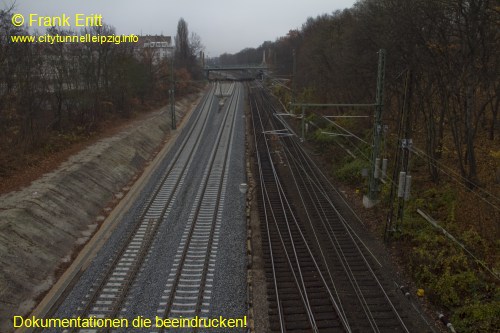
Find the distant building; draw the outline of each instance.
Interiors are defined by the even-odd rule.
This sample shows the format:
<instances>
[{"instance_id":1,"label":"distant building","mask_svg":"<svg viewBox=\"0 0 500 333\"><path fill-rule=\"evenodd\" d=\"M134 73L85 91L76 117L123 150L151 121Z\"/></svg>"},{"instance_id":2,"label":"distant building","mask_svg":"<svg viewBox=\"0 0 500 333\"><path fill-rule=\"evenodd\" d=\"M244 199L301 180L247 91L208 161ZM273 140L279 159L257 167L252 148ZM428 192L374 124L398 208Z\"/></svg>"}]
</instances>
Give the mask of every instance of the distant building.
<instances>
[{"instance_id":1,"label":"distant building","mask_svg":"<svg viewBox=\"0 0 500 333\"><path fill-rule=\"evenodd\" d=\"M172 40L171 36L155 35L146 35L144 36L139 36L139 40L136 44L135 48L135 52L138 57L151 57L154 63L158 63L161 59L171 58L173 55L173 51Z\"/></svg>"}]
</instances>

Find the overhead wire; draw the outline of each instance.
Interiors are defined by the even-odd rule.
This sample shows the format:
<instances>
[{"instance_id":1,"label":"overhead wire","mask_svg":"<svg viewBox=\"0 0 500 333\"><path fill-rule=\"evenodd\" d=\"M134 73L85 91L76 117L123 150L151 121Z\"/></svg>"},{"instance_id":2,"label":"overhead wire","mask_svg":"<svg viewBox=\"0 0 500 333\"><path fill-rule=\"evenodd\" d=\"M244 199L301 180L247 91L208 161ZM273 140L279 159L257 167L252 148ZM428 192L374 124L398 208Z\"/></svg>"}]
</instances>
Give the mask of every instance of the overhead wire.
<instances>
[{"instance_id":1,"label":"overhead wire","mask_svg":"<svg viewBox=\"0 0 500 333\"><path fill-rule=\"evenodd\" d=\"M357 238L362 244L366 248L367 248L363 241L359 237L349 224L344 217L331 200L326 192L326 189L321 185L322 183L318 179L314 180L304 168L301 163L297 161L294 163L300 165L299 169L304 169L305 174L318 189L322 195L329 203L336 213L344 227L346 227L346 230L349 236L353 241L355 246L358 250L372 275L375 279L385 296L396 315L400 321L406 332L409 332L401 318L398 312L395 308L369 263L356 242L354 238ZM314 164L308 155L303 152L299 144L295 143L298 151L305 159L310 161ZM370 250L368 248L368 251L374 258L380 266L382 266ZM356 280L353 275L355 284L357 284ZM311 170L312 175L316 173ZM290 156L294 159L292 155L289 151ZM324 176L320 171L321 175ZM332 186L336 191L336 189Z\"/></svg>"},{"instance_id":2,"label":"overhead wire","mask_svg":"<svg viewBox=\"0 0 500 333\"><path fill-rule=\"evenodd\" d=\"M319 276L323 283L330 297L331 302L336 310L343 325L347 332L351 332L349 324L344 314L345 314L341 305L337 304L324 277L320 270L319 266L314 257L307 241L306 240L304 235L300 229L298 222L293 213L292 214L293 221L298 228L299 233L310 255L315 266L319 273ZM284 194L284 190L282 186L276 171L273 165L271 165L277 186L279 187L280 193L283 193L283 197L288 207L288 209L291 213L292 209L288 200ZM304 292L306 292L305 285L304 287ZM272 119L268 117L269 121ZM268 157L272 160L271 156ZM334 287L335 293L336 291Z\"/></svg>"},{"instance_id":3,"label":"overhead wire","mask_svg":"<svg viewBox=\"0 0 500 333\"><path fill-rule=\"evenodd\" d=\"M359 238L357 234L347 222L342 215L335 207L331 201L330 203L337 213L340 218L340 219L345 226L347 226L350 231L348 231L352 238L353 236L359 239L365 248L373 255L366 246ZM338 193L340 197L347 205L347 206L358 220L361 221L361 220L357 214L353 211L349 204L347 204L347 203L343 197L338 191L330 182L327 177L323 174L321 170L318 168L317 170L330 186L333 189ZM351 136L366 144L371 146L369 143L362 139L354 135L350 132L341 126L335 123L324 117L327 120L350 135L349 136ZM367 161L371 160L360 150L358 146L351 141L348 136L345 136L344 136L346 141L350 143ZM288 158L289 157L293 160L295 165L300 169L304 168L295 158L288 150L289 149L285 147L285 148L288 152L289 153L284 155ZM317 183L318 179L314 180L310 177L306 171L304 169L304 171L306 175L316 187L322 187L324 186L318 184L322 184L321 182ZM306 157L306 159L310 161L313 164L315 164L308 155L303 152L302 152ZM377 278L377 281L382 289L383 291L384 289L380 284L380 283ZM405 330L409 332L404 323L403 324ZM320 128L319 126L313 123L312 123L315 127ZM389 181L394 184L393 180L388 178ZM398 315L399 316L398 312L397 312L394 307L393 309ZM325 192L323 195L326 195L326 198L328 198L328 194L327 196ZM322 190L318 188L321 192L325 191L323 190L325 189ZM378 261L375 256L374 258L378 263ZM281 119L280 120L280 121L285 122L287 122ZM374 274L373 270L372 272L370 266L370 271ZM294 175L294 180L296 183L295 177ZM363 257L366 262L366 257L365 259L363 255ZM388 297L387 293L385 297ZM391 306L393 306L392 304L391 302ZM300 196L302 197L301 193ZM290 164L289 161L288 164ZM328 201L330 201L329 198ZM426 322L428 325L427 321Z\"/></svg>"},{"instance_id":4,"label":"overhead wire","mask_svg":"<svg viewBox=\"0 0 500 333\"><path fill-rule=\"evenodd\" d=\"M500 198L496 196L482 188L478 186L466 178L460 175L450 168L446 166L442 163L431 157L421 150L413 146L409 149L413 151L413 152L421 157L427 158L433 165L439 169L457 183L464 187L464 188L469 189L465 183L471 184L472 185L481 192L496 200L500 203ZM500 211L500 207L473 191L469 193L471 193L495 209Z\"/></svg>"},{"instance_id":5,"label":"overhead wire","mask_svg":"<svg viewBox=\"0 0 500 333\"><path fill-rule=\"evenodd\" d=\"M296 282L299 287L299 283L303 288L298 288L301 298L304 303L306 312L313 329L316 333L318 330L307 295L307 290L305 287L305 283L303 279L301 266L298 261L298 257L295 248L295 246L292 241L292 246L296 263L298 269L299 277L298 279L295 272L292 268L292 273ZM286 201L286 196L285 198L279 183L279 178L277 177L276 170L271 162L271 166L274 178L278 191L279 198L283 211L285 211L283 199ZM273 218L281 243L290 266L293 267L292 262L288 254L288 250L286 248L283 237L277 223L276 218L274 218ZM272 161L272 159L267 141L265 141L265 144L269 160ZM266 128L265 127L261 117L259 110L257 112L262 129ZM285 217L287 228L290 235L288 218L285 213ZM266 193L267 199L270 205L268 194L267 190ZM274 216L274 212L271 208L271 212ZM261 184L265 186L265 181ZM259 109L255 102L257 110ZM295 218L292 213L292 218L295 219ZM269 246L272 247L272 241ZM300 283L298 282L300 277Z\"/></svg>"},{"instance_id":6,"label":"overhead wire","mask_svg":"<svg viewBox=\"0 0 500 333\"><path fill-rule=\"evenodd\" d=\"M324 116L323 115L323 119L327 120L329 122L338 128L342 130L346 133L364 143L368 145L372 145L371 144L357 136L343 127L339 125L335 122Z\"/></svg>"}]
</instances>

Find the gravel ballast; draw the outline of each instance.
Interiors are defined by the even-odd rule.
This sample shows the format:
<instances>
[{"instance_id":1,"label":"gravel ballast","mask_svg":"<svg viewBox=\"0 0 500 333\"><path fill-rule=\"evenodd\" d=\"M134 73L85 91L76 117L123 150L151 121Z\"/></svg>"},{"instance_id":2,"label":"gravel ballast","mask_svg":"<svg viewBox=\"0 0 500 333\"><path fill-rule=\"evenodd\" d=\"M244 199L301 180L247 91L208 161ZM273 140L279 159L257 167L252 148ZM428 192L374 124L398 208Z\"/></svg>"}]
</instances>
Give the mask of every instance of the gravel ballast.
<instances>
[{"instance_id":1,"label":"gravel ballast","mask_svg":"<svg viewBox=\"0 0 500 333\"><path fill-rule=\"evenodd\" d=\"M125 194L131 181L137 177L169 136L171 127L168 107L164 107L115 136L104 139L71 157L56 170L43 176L24 189L6 194L0 197L0 264L2 268L0 275L0 331L6 332L12 330L12 315L25 315L35 306L37 301L52 285L56 279L57 270L67 265L75 254L97 229L100 223L104 220L103 209L120 200ZM190 110L191 104L202 95L196 94L177 102L176 108L179 120Z\"/></svg>"}]
</instances>

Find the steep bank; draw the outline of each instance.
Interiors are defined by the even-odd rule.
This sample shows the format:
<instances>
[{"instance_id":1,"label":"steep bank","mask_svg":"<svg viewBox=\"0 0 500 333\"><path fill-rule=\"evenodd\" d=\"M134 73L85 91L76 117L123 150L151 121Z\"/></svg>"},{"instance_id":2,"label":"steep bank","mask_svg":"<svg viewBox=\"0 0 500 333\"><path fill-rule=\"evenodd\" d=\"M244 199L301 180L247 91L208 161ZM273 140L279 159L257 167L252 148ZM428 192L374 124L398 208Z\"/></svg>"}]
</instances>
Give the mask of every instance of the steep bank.
<instances>
[{"instance_id":1,"label":"steep bank","mask_svg":"<svg viewBox=\"0 0 500 333\"><path fill-rule=\"evenodd\" d=\"M80 248L90 237L104 219L104 213L118 201L128 189L129 183L134 180L158 149L170 136L170 117L167 106L143 120L134 123L118 135L102 140L71 157L56 170L42 177L24 189L4 195L0 197L0 264L2 268L0 275L0 331L5 331L14 314L25 314L35 305L37 298L50 288L56 278L57 271L66 265ZM184 117L201 95L197 94L177 102L177 119Z\"/></svg>"}]
</instances>

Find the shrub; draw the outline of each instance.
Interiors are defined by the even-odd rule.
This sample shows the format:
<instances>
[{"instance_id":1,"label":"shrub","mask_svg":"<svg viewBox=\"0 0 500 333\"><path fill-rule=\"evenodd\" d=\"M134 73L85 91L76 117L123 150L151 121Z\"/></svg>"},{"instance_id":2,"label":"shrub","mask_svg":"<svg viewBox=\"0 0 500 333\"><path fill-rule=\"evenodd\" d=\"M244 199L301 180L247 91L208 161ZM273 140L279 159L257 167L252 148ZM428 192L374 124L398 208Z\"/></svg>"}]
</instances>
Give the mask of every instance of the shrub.
<instances>
[{"instance_id":1,"label":"shrub","mask_svg":"<svg viewBox=\"0 0 500 333\"><path fill-rule=\"evenodd\" d=\"M364 181L361 172L363 168L369 168L368 162L358 159L352 159L341 166L334 170L333 169L335 176L339 178L339 180L347 182L351 184L359 186Z\"/></svg>"},{"instance_id":2,"label":"shrub","mask_svg":"<svg viewBox=\"0 0 500 333\"><path fill-rule=\"evenodd\" d=\"M405 219L403 232L400 236L399 241L409 246L406 255L408 259L408 265L418 286L425 289L430 300L436 304L449 310L452 314L452 322L458 332L493 332L495 328L499 327L500 309L498 302L500 291L495 282L489 282L481 272L474 269L476 263L457 245L452 243L421 219L410 217ZM474 230L469 230L463 234L463 240L466 246L482 254L486 251L484 242Z\"/></svg>"},{"instance_id":3,"label":"shrub","mask_svg":"<svg viewBox=\"0 0 500 333\"><path fill-rule=\"evenodd\" d=\"M495 332L500 326L500 308L497 297L497 301L485 302L476 302L463 306L455 311L451 317L451 321L455 328L459 332L479 333L490 332Z\"/></svg>"}]
</instances>

